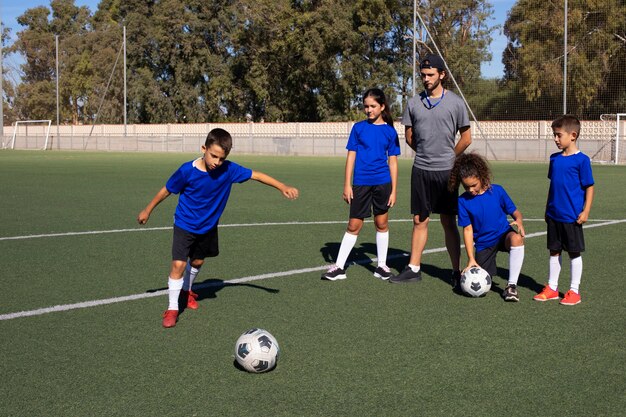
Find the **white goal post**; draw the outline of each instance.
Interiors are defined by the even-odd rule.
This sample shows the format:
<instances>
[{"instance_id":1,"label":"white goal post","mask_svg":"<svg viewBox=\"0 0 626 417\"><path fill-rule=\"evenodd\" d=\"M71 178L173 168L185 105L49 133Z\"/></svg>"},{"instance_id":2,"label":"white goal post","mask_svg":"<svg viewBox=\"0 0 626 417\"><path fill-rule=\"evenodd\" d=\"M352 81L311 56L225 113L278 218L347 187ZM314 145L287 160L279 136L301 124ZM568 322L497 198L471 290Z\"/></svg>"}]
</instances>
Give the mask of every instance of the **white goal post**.
<instances>
[{"instance_id":1,"label":"white goal post","mask_svg":"<svg viewBox=\"0 0 626 417\"><path fill-rule=\"evenodd\" d=\"M29 124L37 124L41 125L42 134L45 138L44 145L42 149L47 150L48 149L50 128L51 124L51 120L21 120L15 122L12 138L7 147L14 149L15 147L16 137L20 126L25 126L27 130ZM26 131L26 136L28 136L28 130Z\"/></svg>"},{"instance_id":2,"label":"white goal post","mask_svg":"<svg viewBox=\"0 0 626 417\"><path fill-rule=\"evenodd\" d=\"M613 153L614 159L614 163L619 165L620 157L619 153L620 135L620 129L621 121L626 120L626 113L616 113L612 114L602 114L599 119L605 122L615 122L615 128L614 126L615 131L614 154Z\"/></svg>"}]
</instances>

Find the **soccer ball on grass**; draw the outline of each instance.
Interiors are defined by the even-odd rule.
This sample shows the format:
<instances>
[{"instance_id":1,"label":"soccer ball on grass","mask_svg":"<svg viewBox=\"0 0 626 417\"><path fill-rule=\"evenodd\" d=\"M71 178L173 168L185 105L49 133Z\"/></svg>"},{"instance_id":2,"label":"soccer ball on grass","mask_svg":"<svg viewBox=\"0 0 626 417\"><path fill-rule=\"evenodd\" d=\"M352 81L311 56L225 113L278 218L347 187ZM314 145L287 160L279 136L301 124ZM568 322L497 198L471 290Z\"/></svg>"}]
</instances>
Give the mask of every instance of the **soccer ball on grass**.
<instances>
[{"instance_id":1,"label":"soccer ball on grass","mask_svg":"<svg viewBox=\"0 0 626 417\"><path fill-rule=\"evenodd\" d=\"M477 266L473 266L466 270L461 277L461 288L464 293L472 297L481 297L486 295L490 289L492 280L489 274L483 269Z\"/></svg>"},{"instance_id":2,"label":"soccer ball on grass","mask_svg":"<svg viewBox=\"0 0 626 417\"><path fill-rule=\"evenodd\" d=\"M252 373L260 373L270 371L276 366L280 351L278 343L273 335L264 329L253 328L243 333L238 339L235 346L235 358L237 363L245 370Z\"/></svg>"}]
</instances>

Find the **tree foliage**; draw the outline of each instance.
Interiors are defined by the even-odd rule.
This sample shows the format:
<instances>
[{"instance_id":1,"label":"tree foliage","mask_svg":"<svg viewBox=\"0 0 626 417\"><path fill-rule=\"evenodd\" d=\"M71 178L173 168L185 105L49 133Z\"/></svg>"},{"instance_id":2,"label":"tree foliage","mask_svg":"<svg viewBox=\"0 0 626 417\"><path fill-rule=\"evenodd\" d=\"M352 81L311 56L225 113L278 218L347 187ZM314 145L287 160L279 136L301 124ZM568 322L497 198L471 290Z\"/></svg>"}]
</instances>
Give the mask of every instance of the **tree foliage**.
<instances>
[{"instance_id":1,"label":"tree foliage","mask_svg":"<svg viewBox=\"0 0 626 417\"><path fill-rule=\"evenodd\" d=\"M396 116L402 109L394 104L411 96L413 23L413 0L102 0L93 16L85 7L76 7L73 0L52 0L49 7L30 8L17 20L23 28L11 49L25 56L22 81L18 87L16 103L21 118L55 118L55 35L59 35L61 116L64 123L121 123L123 115L124 80L122 76L122 28L126 26L127 86L127 114L129 123L178 123L259 120L274 121L328 121L354 119L359 114L360 96L365 89L374 86L384 88ZM432 34L460 84L465 87L480 77L480 62L489 59L488 46L492 29L485 24L492 8L486 0L421 0L418 6ZM432 41L419 34L420 54L435 47Z\"/></svg>"}]
</instances>

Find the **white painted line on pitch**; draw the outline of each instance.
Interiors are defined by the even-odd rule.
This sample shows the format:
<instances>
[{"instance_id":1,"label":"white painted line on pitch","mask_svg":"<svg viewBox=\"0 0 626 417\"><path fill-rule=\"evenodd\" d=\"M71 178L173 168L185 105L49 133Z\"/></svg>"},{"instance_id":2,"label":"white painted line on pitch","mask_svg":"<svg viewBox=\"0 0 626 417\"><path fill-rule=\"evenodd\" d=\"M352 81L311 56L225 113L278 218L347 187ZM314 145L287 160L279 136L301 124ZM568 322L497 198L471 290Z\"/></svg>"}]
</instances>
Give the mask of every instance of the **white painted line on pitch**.
<instances>
[{"instance_id":1,"label":"white painted line on pitch","mask_svg":"<svg viewBox=\"0 0 626 417\"><path fill-rule=\"evenodd\" d=\"M140 228L126 229L120 229L93 231L54 233L16 236L0 237L0 241L33 239L38 238L65 237L71 236L94 235L103 234L124 233L171 230L173 226L165 227ZM348 222L345 219L340 221L320 221L304 222L300 221L284 222L251 223L235 224L227 224L219 225L220 228L231 227L248 227L271 226L306 225L346 224ZM604 222L621 222L626 220L601 220L596 219L588 221L593 223ZM412 219L390 219L389 222L412 222ZM544 219L524 219L525 222L532 222L545 221ZM439 221L439 219L431 219L431 221ZM366 222L372 222L372 220L366 220Z\"/></svg>"},{"instance_id":2,"label":"white painted line on pitch","mask_svg":"<svg viewBox=\"0 0 626 417\"><path fill-rule=\"evenodd\" d=\"M50 313L93 307L128 301L150 298L165 295L168 290L157 291L138 294L77 303L60 305L32 310L3 314L0 315L0 321L33 316L37 316ZM289 276L312 272L315 272L327 269L328 265L280 272L269 273L239 278L219 282L195 285L194 288L199 289L208 288L214 286L242 283L280 277ZM626 222L626 218L621 220L613 220L584 226L590 228L599 227ZM446 251L446 247L438 248L424 250L423 254L442 252ZM546 231L528 234L527 233L526 238L536 237L546 235ZM375 262L376 258L355 261L354 264L364 264ZM402 257L409 257L408 253L388 257L388 259L396 259Z\"/></svg>"}]
</instances>

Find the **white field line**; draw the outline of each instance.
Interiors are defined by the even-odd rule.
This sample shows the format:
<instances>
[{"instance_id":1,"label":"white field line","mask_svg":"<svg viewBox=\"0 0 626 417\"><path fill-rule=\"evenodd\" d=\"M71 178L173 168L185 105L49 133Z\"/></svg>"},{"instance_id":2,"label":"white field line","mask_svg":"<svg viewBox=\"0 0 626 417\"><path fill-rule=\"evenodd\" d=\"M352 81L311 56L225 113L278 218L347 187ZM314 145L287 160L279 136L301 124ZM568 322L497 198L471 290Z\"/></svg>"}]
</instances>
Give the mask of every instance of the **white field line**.
<instances>
[{"instance_id":1,"label":"white field line","mask_svg":"<svg viewBox=\"0 0 626 417\"><path fill-rule=\"evenodd\" d=\"M120 229L93 231L55 233L28 235L16 236L0 237L0 241L33 239L38 238L65 237L71 236L94 235L103 234L124 233L141 232L167 230L171 230L172 226L163 227ZM346 220L340 221L325 221L303 222L299 221L287 222L249 223L243 224L229 224L219 225L220 228L231 227L253 227L276 226L305 225L345 224L347 224ZM626 221L626 220L600 220L597 219L588 221L591 223L617 222ZM389 222L411 222L413 219L390 219ZM524 219L525 222L543 222L545 219ZM433 219L430 221L439 221L439 219ZM373 220L366 220L367 223Z\"/></svg>"},{"instance_id":2,"label":"white field line","mask_svg":"<svg viewBox=\"0 0 626 417\"><path fill-rule=\"evenodd\" d=\"M159 291L149 292L131 295L98 300L87 301L78 303L59 305L37 309L4 314L0 314L0 321L33 316L37 316L50 313L86 308L128 301L150 298L165 295L168 290L161 290ZM219 285L242 283L280 277L289 276L312 272L321 271L327 269L329 265L323 265L314 267L242 277L225 281L222 283L211 283L195 285L194 289L201 289ZM621 220L608 220L597 223L585 225L585 228L591 228L607 226L626 222L626 218ZM345 222L311 222L275 223L271 225L299 224L312 224L345 223ZM424 254L434 253L446 251L445 247L429 249L424 251ZM546 231L526 234L526 238L532 238L546 235ZM355 261L356 264L365 264L376 261L376 258ZM388 258L393 259L401 257L408 257L410 253L405 253ZM128 229L128 231L142 231L150 229ZM82 234L95 234L98 232L83 232ZM153 230L171 229L169 228L153 228ZM116 231L105 231L104 233L112 233ZM234 225L225 225L221 227L236 226ZM50 237L50 235L42 235L45 237ZM252 226L250 224L241 226ZM530 221L540 221L538 219ZM268 225L268 223L258 225ZM69 234L61 234L65 236ZM70 234L75 235L80 233Z\"/></svg>"}]
</instances>

